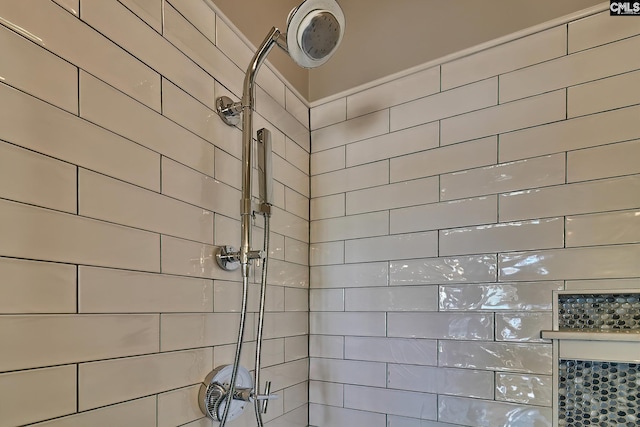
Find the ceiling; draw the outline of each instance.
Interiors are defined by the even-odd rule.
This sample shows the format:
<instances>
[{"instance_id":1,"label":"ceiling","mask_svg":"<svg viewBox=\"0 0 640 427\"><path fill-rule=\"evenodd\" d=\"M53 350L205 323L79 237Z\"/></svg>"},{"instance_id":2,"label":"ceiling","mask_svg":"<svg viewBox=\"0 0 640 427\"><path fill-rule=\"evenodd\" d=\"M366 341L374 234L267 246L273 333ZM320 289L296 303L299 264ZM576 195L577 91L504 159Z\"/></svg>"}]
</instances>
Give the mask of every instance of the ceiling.
<instances>
[{"instance_id":1,"label":"ceiling","mask_svg":"<svg viewBox=\"0 0 640 427\"><path fill-rule=\"evenodd\" d=\"M312 102L401 71L553 19L602 3L600 0L339 0L347 21L343 42L336 54L324 66L311 70L305 70L296 66L284 52L274 49L268 59L300 93ZM237 28L256 46L260 44L272 26L285 30L288 12L302 0L212 0Z\"/></svg>"}]
</instances>

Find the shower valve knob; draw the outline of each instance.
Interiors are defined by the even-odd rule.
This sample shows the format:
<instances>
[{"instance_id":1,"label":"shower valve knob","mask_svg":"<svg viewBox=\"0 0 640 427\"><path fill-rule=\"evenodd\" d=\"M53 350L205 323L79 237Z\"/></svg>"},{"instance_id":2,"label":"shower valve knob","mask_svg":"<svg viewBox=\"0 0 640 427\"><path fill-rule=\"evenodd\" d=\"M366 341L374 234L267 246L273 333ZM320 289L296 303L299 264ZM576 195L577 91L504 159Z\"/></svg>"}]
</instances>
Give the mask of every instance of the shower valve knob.
<instances>
[{"instance_id":1,"label":"shower valve knob","mask_svg":"<svg viewBox=\"0 0 640 427\"><path fill-rule=\"evenodd\" d=\"M223 269L227 271L233 271L239 268L240 266L239 252L232 246L225 245L218 248L215 254L216 261L219 266Z\"/></svg>"}]
</instances>

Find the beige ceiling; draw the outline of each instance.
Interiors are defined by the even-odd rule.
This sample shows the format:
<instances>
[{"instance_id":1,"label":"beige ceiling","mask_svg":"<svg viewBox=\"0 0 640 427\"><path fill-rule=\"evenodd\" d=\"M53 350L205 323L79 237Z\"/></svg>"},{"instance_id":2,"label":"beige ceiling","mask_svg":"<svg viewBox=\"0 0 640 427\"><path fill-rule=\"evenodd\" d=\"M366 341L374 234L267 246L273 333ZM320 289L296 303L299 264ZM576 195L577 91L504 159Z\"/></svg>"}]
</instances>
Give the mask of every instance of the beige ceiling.
<instances>
[{"instance_id":1,"label":"beige ceiling","mask_svg":"<svg viewBox=\"0 0 640 427\"><path fill-rule=\"evenodd\" d=\"M300 69L283 52L274 49L268 59L302 95L314 101L491 40L601 3L601 0L337 0L344 11L347 22L343 43L333 58L320 68L309 70ZM285 31L288 12L302 0L212 0L233 23L257 47L273 25Z\"/></svg>"}]
</instances>

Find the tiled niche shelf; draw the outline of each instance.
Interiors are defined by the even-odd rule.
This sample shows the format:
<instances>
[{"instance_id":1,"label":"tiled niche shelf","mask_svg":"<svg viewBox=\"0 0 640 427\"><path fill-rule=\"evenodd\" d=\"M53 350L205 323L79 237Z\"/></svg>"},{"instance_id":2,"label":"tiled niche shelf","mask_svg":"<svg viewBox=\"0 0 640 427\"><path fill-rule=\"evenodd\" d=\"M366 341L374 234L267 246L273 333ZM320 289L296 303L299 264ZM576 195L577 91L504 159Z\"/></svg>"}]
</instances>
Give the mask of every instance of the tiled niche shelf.
<instances>
[{"instance_id":1,"label":"tiled niche shelf","mask_svg":"<svg viewBox=\"0 0 640 427\"><path fill-rule=\"evenodd\" d=\"M554 356L554 427L615 426L628 426L637 427L640 422L640 294L637 290L627 291L579 292L581 291L554 291L554 309L553 330L540 332L542 338L553 340Z\"/></svg>"}]
</instances>

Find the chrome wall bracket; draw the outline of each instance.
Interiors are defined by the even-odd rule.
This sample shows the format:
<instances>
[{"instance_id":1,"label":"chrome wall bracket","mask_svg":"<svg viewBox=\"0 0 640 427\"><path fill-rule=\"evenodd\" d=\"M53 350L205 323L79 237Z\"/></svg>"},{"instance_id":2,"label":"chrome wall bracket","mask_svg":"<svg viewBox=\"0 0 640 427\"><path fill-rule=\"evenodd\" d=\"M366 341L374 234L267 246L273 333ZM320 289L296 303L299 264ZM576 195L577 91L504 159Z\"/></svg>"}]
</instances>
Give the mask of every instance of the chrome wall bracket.
<instances>
[{"instance_id":1,"label":"chrome wall bracket","mask_svg":"<svg viewBox=\"0 0 640 427\"><path fill-rule=\"evenodd\" d=\"M243 107L241 102L235 102L230 98L226 96L221 96L216 99L216 109L219 116L224 122L226 124L230 126L235 126L239 124L240 120L240 116Z\"/></svg>"}]
</instances>

